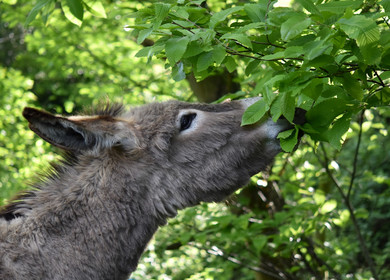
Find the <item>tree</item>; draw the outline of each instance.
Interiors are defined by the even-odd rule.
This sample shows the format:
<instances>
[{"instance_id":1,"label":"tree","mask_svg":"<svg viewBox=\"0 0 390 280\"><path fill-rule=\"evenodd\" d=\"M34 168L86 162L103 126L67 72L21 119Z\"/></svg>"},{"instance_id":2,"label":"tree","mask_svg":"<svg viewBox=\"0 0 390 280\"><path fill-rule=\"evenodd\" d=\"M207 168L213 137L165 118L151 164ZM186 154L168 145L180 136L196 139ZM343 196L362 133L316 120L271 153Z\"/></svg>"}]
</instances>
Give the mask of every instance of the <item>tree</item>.
<instances>
[{"instance_id":1,"label":"tree","mask_svg":"<svg viewBox=\"0 0 390 280\"><path fill-rule=\"evenodd\" d=\"M142 279L219 279L223 275L228 279L277 279L336 278L385 279L389 277L390 247L385 221L389 219L389 160L388 145L390 61L389 1L323 1L297 0L285 7L271 1L151 1L137 2L69 0L65 1L43 0L35 3L10 1L3 1L0 17L5 30L1 35L12 43L10 33L21 37L26 42L5 47L14 51L11 57L2 57L2 64L7 74L3 88L16 87L9 80L18 76L30 82L18 92L32 90L40 106L60 112L69 112L104 95L114 98L118 96L128 103L144 103L156 95L160 101L170 96L184 100L219 101L251 95L263 95L262 99L248 109L243 118L243 125L255 123L268 114L275 120L282 116L293 123L296 106L307 110L307 122L279 135L283 150L293 151L301 129L306 135L297 151L279 156L269 173L259 174L248 187L239 192L228 205L204 205L184 211L157 235L152 250L146 253L146 261L140 267L138 277ZM24 95L12 95L14 99L27 101ZM2 158L13 158L6 150ZM25 148L22 143L19 149L21 155ZM181 259L185 268L176 265ZM16 101L2 101L9 105ZM131 59L132 54L141 59Z\"/></svg>"}]
</instances>

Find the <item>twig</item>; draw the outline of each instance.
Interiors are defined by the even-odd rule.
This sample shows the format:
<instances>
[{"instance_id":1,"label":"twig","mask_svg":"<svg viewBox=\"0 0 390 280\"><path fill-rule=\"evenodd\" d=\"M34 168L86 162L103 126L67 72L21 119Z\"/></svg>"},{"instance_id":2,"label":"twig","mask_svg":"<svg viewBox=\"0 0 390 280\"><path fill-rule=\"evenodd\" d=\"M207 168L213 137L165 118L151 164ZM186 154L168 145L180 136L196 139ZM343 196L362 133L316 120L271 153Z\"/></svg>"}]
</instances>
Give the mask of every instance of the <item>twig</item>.
<instances>
[{"instance_id":1,"label":"twig","mask_svg":"<svg viewBox=\"0 0 390 280\"><path fill-rule=\"evenodd\" d=\"M381 85L383 86L381 87L386 87L385 83L383 81L380 76L377 72L376 69L373 69L373 71L379 80Z\"/></svg>"},{"instance_id":2,"label":"twig","mask_svg":"<svg viewBox=\"0 0 390 280\"><path fill-rule=\"evenodd\" d=\"M339 280L341 277L339 273L338 273L329 265L322 259L318 256L314 249L314 242L308 237L304 237L304 239L308 244L308 246L306 248L310 256L321 266L324 266L334 275L332 276Z\"/></svg>"},{"instance_id":3,"label":"twig","mask_svg":"<svg viewBox=\"0 0 390 280\"><path fill-rule=\"evenodd\" d=\"M232 256L228 255L227 256L224 252L220 253L216 251L211 249L207 249L206 251L210 254L224 258L224 259L229 261L247 268L251 270L265 274L274 278L275 279L283 280L290 279L290 277L286 276L284 273L280 272L277 274L260 267L248 265L247 263L240 260ZM283 277L279 275L282 273ZM192 245L196 248L197 246Z\"/></svg>"},{"instance_id":4,"label":"twig","mask_svg":"<svg viewBox=\"0 0 390 280\"><path fill-rule=\"evenodd\" d=\"M357 144L355 151L353 162L353 166L350 183L348 189L347 196L348 201L350 198L351 191L353 186L356 175L357 167L358 155L361 142L362 134L362 129L364 114L365 110L363 109L360 114L359 117L359 130Z\"/></svg>"},{"instance_id":5,"label":"twig","mask_svg":"<svg viewBox=\"0 0 390 280\"><path fill-rule=\"evenodd\" d=\"M321 275L311 267L310 263L307 261L304 255L300 249L298 249L298 253L302 256L302 260L306 267L309 272L310 270L310 272L315 278L316 279L321 279Z\"/></svg>"}]
</instances>

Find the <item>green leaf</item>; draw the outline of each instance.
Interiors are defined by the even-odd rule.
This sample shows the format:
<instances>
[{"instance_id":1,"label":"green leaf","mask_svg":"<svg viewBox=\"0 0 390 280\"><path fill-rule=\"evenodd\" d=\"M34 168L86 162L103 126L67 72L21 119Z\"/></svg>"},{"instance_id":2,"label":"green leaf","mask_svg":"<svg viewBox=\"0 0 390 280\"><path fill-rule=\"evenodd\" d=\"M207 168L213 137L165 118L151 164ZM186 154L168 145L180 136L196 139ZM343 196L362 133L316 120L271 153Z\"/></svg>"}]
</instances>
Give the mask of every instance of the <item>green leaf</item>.
<instances>
[{"instance_id":1,"label":"green leaf","mask_svg":"<svg viewBox=\"0 0 390 280\"><path fill-rule=\"evenodd\" d=\"M347 102L342 99L330 98L332 99L327 99L317 105L310 110L306 114L306 118L309 123L316 127L326 127L330 125L335 118L347 110Z\"/></svg>"},{"instance_id":2,"label":"green leaf","mask_svg":"<svg viewBox=\"0 0 390 280\"><path fill-rule=\"evenodd\" d=\"M139 32L137 39L137 44L141 44L153 31L153 29L151 28L147 29L144 29L140 31Z\"/></svg>"},{"instance_id":3,"label":"green leaf","mask_svg":"<svg viewBox=\"0 0 390 280\"><path fill-rule=\"evenodd\" d=\"M350 18L343 18L338 21L340 27L350 38L355 39L359 47L367 45L373 43L377 42L380 38L380 33L379 28L374 20L365 16L361 15L354 15Z\"/></svg>"},{"instance_id":4,"label":"green leaf","mask_svg":"<svg viewBox=\"0 0 390 280\"><path fill-rule=\"evenodd\" d=\"M258 252L262 250L267 243L268 241L267 236L261 235L257 236L252 240L253 244L253 245Z\"/></svg>"},{"instance_id":5,"label":"green leaf","mask_svg":"<svg viewBox=\"0 0 390 280\"><path fill-rule=\"evenodd\" d=\"M332 44L329 42L322 40L318 40L320 41L315 41L307 43L304 46L304 50L306 50L304 59L309 61L314 59L323 54L332 48Z\"/></svg>"},{"instance_id":6,"label":"green leaf","mask_svg":"<svg viewBox=\"0 0 390 280\"><path fill-rule=\"evenodd\" d=\"M234 58L231 56L226 56L225 61L224 59L224 63L228 71L231 73L236 70L237 66L237 63L236 63Z\"/></svg>"},{"instance_id":7,"label":"green leaf","mask_svg":"<svg viewBox=\"0 0 390 280\"><path fill-rule=\"evenodd\" d=\"M241 98L247 95L247 93L242 91L238 91L238 92L227 94L223 96L217 100L211 103L214 104L218 104L228 99L233 100L240 98Z\"/></svg>"},{"instance_id":8,"label":"green leaf","mask_svg":"<svg viewBox=\"0 0 390 280\"><path fill-rule=\"evenodd\" d=\"M183 7L175 7L177 6L173 7L174 8L170 10L170 14L171 14L179 18L186 19L188 19L189 15L188 11L187 13L187 8ZM176 10L172 10L174 9L176 8Z\"/></svg>"},{"instance_id":9,"label":"green leaf","mask_svg":"<svg viewBox=\"0 0 390 280\"><path fill-rule=\"evenodd\" d=\"M295 130L296 129L290 129L279 133L277 137L279 139L286 139L290 137L294 134Z\"/></svg>"},{"instance_id":10,"label":"green leaf","mask_svg":"<svg viewBox=\"0 0 390 280\"><path fill-rule=\"evenodd\" d=\"M295 99L292 95L292 92L283 92L285 93L280 93L282 94L281 99L281 107L283 116L291 123L292 123L294 118L295 112Z\"/></svg>"},{"instance_id":11,"label":"green leaf","mask_svg":"<svg viewBox=\"0 0 390 280\"><path fill-rule=\"evenodd\" d=\"M319 189L317 190L316 190L313 196L313 198L316 204L318 205L322 205L326 200L326 196L324 191L320 189Z\"/></svg>"},{"instance_id":12,"label":"green leaf","mask_svg":"<svg viewBox=\"0 0 390 280\"><path fill-rule=\"evenodd\" d=\"M29 13L27 17L25 22L25 26L27 26L34 20L41 9L45 6L54 1L55 0L40 0L32 9Z\"/></svg>"},{"instance_id":13,"label":"green leaf","mask_svg":"<svg viewBox=\"0 0 390 280\"><path fill-rule=\"evenodd\" d=\"M288 41L294 38L302 33L306 28L310 26L311 22L311 19L309 18L304 14L299 13L294 15L285 21L281 26L281 36L282 40L287 41Z\"/></svg>"},{"instance_id":14,"label":"green leaf","mask_svg":"<svg viewBox=\"0 0 390 280\"><path fill-rule=\"evenodd\" d=\"M187 37L176 37L169 39L166 43L165 48L166 54L171 66L175 65L182 57L186 50L189 42L189 38Z\"/></svg>"},{"instance_id":15,"label":"green leaf","mask_svg":"<svg viewBox=\"0 0 390 280\"><path fill-rule=\"evenodd\" d=\"M104 8L101 2L102 1L94 0L83 0L83 2L86 6L89 12L93 14L95 16L101 18L107 18L107 16Z\"/></svg>"},{"instance_id":16,"label":"green leaf","mask_svg":"<svg viewBox=\"0 0 390 280\"><path fill-rule=\"evenodd\" d=\"M194 41L190 41L188 45L184 55L183 54L183 58L187 58L195 56L203 52L205 50L203 50L201 42L198 40Z\"/></svg>"},{"instance_id":17,"label":"green leaf","mask_svg":"<svg viewBox=\"0 0 390 280\"><path fill-rule=\"evenodd\" d=\"M282 114L282 99L281 94L278 94L275 98L271 105L270 110L271 116L273 121L276 122Z\"/></svg>"},{"instance_id":18,"label":"green leaf","mask_svg":"<svg viewBox=\"0 0 390 280\"><path fill-rule=\"evenodd\" d=\"M219 39L231 39L236 41L250 48L252 48L252 44L251 41L247 35L239 33L226 33Z\"/></svg>"},{"instance_id":19,"label":"green leaf","mask_svg":"<svg viewBox=\"0 0 390 280\"><path fill-rule=\"evenodd\" d=\"M350 218L350 212L346 209L342 211L341 210L340 216L339 218L333 219L333 223L337 225L338 226L343 226L347 223Z\"/></svg>"},{"instance_id":20,"label":"green leaf","mask_svg":"<svg viewBox=\"0 0 390 280\"><path fill-rule=\"evenodd\" d=\"M266 24L262 22L259 22L255 23L251 23L243 26L237 29L237 33L243 33L249 30L254 29L258 29L260 27L265 27L266 25Z\"/></svg>"},{"instance_id":21,"label":"green leaf","mask_svg":"<svg viewBox=\"0 0 390 280\"><path fill-rule=\"evenodd\" d=\"M153 56L154 52L154 46L148 46L150 47L145 47L143 48L135 54L135 57L147 57L149 59Z\"/></svg>"},{"instance_id":22,"label":"green leaf","mask_svg":"<svg viewBox=\"0 0 390 280\"><path fill-rule=\"evenodd\" d=\"M284 51L280 51L282 52L273 53L275 54L265 55L260 58L263 60L269 61L273 60L277 60L281 59L285 57Z\"/></svg>"},{"instance_id":23,"label":"green leaf","mask_svg":"<svg viewBox=\"0 0 390 280\"><path fill-rule=\"evenodd\" d=\"M344 14L344 11L348 8L352 9L352 10L356 9L362 5L363 1L364 0L352 0L348 1L335 1L324 3L316 6L322 12L327 11L325 12L330 12L336 14Z\"/></svg>"},{"instance_id":24,"label":"green leaf","mask_svg":"<svg viewBox=\"0 0 390 280\"><path fill-rule=\"evenodd\" d=\"M217 33L213 30L209 29L204 29L199 31L198 31L193 35L191 37L191 41L197 40L201 40L201 42L202 46L206 46L211 45L211 42L214 41L216 34Z\"/></svg>"},{"instance_id":25,"label":"green leaf","mask_svg":"<svg viewBox=\"0 0 390 280\"><path fill-rule=\"evenodd\" d=\"M155 18L153 21L153 29L155 30L160 26L162 22L168 14L170 9L171 5L166 3L156 3L155 5L154 3L155 11Z\"/></svg>"},{"instance_id":26,"label":"green leaf","mask_svg":"<svg viewBox=\"0 0 390 280\"><path fill-rule=\"evenodd\" d=\"M363 91L361 87L361 85L358 80L353 77L352 76L350 73L345 73L343 76L342 81L343 79L343 86L344 88L347 92L349 94L356 99L360 101L363 99Z\"/></svg>"},{"instance_id":27,"label":"green leaf","mask_svg":"<svg viewBox=\"0 0 390 280\"><path fill-rule=\"evenodd\" d=\"M62 10L66 18L72 23L78 26L81 26L82 24L82 20L81 20L75 16L74 15L71 11L69 6L68 5L67 1L62 1L61 4Z\"/></svg>"},{"instance_id":28,"label":"green leaf","mask_svg":"<svg viewBox=\"0 0 390 280\"><path fill-rule=\"evenodd\" d=\"M234 13L243 9L245 7L241 6L237 6L235 7L229 8L225 10L219 11L221 12L214 13L210 19L209 26L209 28L214 29L217 24L222 21L226 19L226 17L233 13Z\"/></svg>"},{"instance_id":29,"label":"green leaf","mask_svg":"<svg viewBox=\"0 0 390 280\"><path fill-rule=\"evenodd\" d=\"M251 21L255 23L262 22L264 21L266 12L267 12L267 7L261 4L245 4L244 7L244 9L246 13L251 20Z\"/></svg>"},{"instance_id":30,"label":"green leaf","mask_svg":"<svg viewBox=\"0 0 390 280\"><path fill-rule=\"evenodd\" d=\"M382 5L382 6L387 13L390 13L390 0L383 0L378 4Z\"/></svg>"},{"instance_id":31,"label":"green leaf","mask_svg":"<svg viewBox=\"0 0 390 280\"><path fill-rule=\"evenodd\" d=\"M364 59L364 62L368 65L378 65L381 61L382 52L380 48L380 45L376 43L371 43L373 44L369 44L360 47L360 51Z\"/></svg>"},{"instance_id":32,"label":"green leaf","mask_svg":"<svg viewBox=\"0 0 390 280\"><path fill-rule=\"evenodd\" d=\"M320 213L325 214L330 212L334 210L337 206L337 201L333 199L326 201L323 206L319 209Z\"/></svg>"},{"instance_id":33,"label":"green leaf","mask_svg":"<svg viewBox=\"0 0 390 280\"><path fill-rule=\"evenodd\" d=\"M351 117L351 113L346 113L348 114L345 114L340 118L335 121L331 129L330 129L326 132L328 140L331 145L338 150L340 150L342 145L341 139L343 135L347 132L350 126Z\"/></svg>"},{"instance_id":34,"label":"green leaf","mask_svg":"<svg viewBox=\"0 0 390 280\"><path fill-rule=\"evenodd\" d=\"M277 137L280 141L281 148L286 152L292 152L297 144L298 142L298 130L299 129L296 128L292 129L279 133Z\"/></svg>"},{"instance_id":35,"label":"green leaf","mask_svg":"<svg viewBox=\"0 0 390 280\"><path fill-rule=\"evenodd\" d=\"M184 71L184 67L182 62L180 62L173 66L172 71L172 77L175 81L179 81L185 79L186 75Z\"/></svg>"},{"instance_id":36,"label":"green leaf","mask_svg":"<svg viewBox=\"0 0 390 280\"><path fill-rule=\"evenodd\" d=\"M248 63L246 68L245 69L245 74L248 76L253 73L255 69L259 66L260 62L260 60L254 59L252 61Z\"/></svg>"},{"instance_id":37,"label":"green leaf","mask_svg":"<svg viewBox=\"0 0 390 280\"><path fill-rule=\"evenodd\" d=\"M287 58L298 58L300 56L304 54L304 48L301 46L290 46L292 47L287 47L284 51L284 56Z\"/></svg>"},{"instance_id":38,"label":"green leaf","mask_svg":"<svg viewBox=\"0 0 390 280\"><path fill-rule=\"evenodd\" d=\"M307 86L303 89L302 90L302 94L303 94L309 97L314 100L318 100L317 99L321 94L323 90L324 85L323 80L319 79L312 79Z\"/></svg>"},{"instance_id":39,"label":"green leaf","mask_svg":"<svg viewBox=\"0 0 390 280\"><path fill-rule=\"evenodd\" d=\"M226 51L224 47L220 45L215 45L212 52L213 59L215 62L217 66L221 64L225 58L226 56Z\"/></svg>"},{"instance_id":40,"label":"green leaf","mask_svg":"<svg viewBox=\"0 0 390 280\"><path fill-rule=\"evenodd\" d=\"M212 64L213 64L213 52L204 52L206 53L202 53L198 58L197 63L197 68L196 68L198 72L205 70Z\"/></svg>"},{"instance_id":41,"label":"green leaf","mask_svg":"<svg viewBox=\"0 0 390 280\"><path fill-rule=\"evenodd\" d=\"M81 21L83 20L84 8L82 3L81 0L66 0L67 3L70 11L75 17Z\"/></svg>"},{"instance_id":42,"label":"green leaf","mask_svg":"<svg viewBox=\"0 0 390 280\"><path fill-rule=\"evenodd\" d=\"M265 114L269 109L269 105L266 102L264 97L247 108L242 117L241 127L242 126L253 124L260 120Z\"/></svg>"},{"instance_id":43,"label":"green leaf","mask_svg":"<svg viewBox=\"0 0 390 280\"><path fill-rule=\"evenodd\" d=\"M2 0L2 2L7 4L10 5L15 5L17 2L17 0Z\"/></svg>"},{"instance_id":44,"label":"green leaf","mask_svg":"<svg viewBox=\"0 0 390 280\"><path fill-rule=\"evenodd\" d=\"M41 9L41 14L42 20L46 26L47 24L47 22L50 15L51 15L55 8L55 2L51 1L48 5L44 6L42 10Z\"/></svg>"},{"instance_id":45,"label":"green leaf","mask_svg":"<svg viewBox=\"0 0 390 280\"><path fill-rule=\"evenodd\" d=\"M320 13L319 9L315 6L311 0L296 0L296 2L302 5L306 10L312 14L320 15Z\"/></svg>"}]
</instances>

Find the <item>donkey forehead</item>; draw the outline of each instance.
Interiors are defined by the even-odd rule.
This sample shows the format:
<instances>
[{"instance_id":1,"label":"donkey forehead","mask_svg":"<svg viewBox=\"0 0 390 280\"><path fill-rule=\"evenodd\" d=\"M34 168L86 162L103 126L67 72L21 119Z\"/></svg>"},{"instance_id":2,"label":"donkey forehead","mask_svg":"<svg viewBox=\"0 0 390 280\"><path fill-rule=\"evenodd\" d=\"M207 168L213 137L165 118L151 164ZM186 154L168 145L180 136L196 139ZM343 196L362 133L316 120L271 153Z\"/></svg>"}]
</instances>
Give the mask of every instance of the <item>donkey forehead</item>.
<instances>
[{"instance_id":1,"label":"donkey forehead","mask_svg":"<svg viewBox=\"0 0 390 280\"><path fill-rule=\"evenodd\" d=\"M219 104L208 104L190 103L175 101L167 101L169 102L157 103L153 103L149 104L139 107L134 108L122 116L127 119L140 120L146 121L147 120L154 122L165 121L163 122L171 121L173 122L182 110L190 110L190 109L213 113L211 112L223 112L235 110L241 108L241 106L238 102L234 102Z\"/></svg>"}]
</instances>

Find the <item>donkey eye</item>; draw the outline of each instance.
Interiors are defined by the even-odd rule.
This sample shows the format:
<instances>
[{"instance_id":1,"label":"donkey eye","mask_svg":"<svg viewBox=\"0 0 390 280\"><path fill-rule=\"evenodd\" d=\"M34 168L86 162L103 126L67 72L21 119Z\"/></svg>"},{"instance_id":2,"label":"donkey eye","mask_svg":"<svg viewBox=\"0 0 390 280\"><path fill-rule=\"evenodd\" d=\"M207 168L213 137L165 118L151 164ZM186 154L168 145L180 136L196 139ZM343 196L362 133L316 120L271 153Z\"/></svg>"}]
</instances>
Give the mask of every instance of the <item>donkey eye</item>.
<instances>
[{"instance_id":1,"label":"donkey eye","mask_svg":"<svg viewBox=\"0 0 390 280\"><path fill-rule=\"evenodd\" d=\"M180 120L180 131L183 131L189 128L190 128L191 125L193 120L196 118L196 113L190 113L192 114L183 115Z\"/></svg>"}]
</instances>

